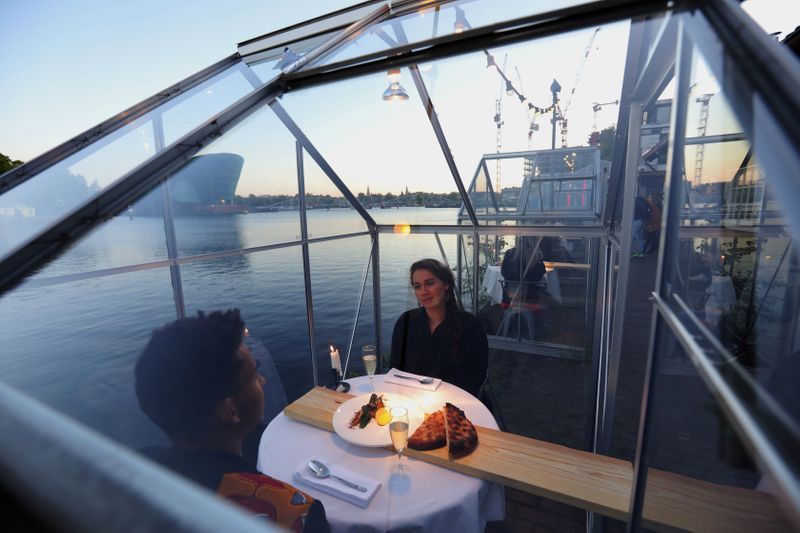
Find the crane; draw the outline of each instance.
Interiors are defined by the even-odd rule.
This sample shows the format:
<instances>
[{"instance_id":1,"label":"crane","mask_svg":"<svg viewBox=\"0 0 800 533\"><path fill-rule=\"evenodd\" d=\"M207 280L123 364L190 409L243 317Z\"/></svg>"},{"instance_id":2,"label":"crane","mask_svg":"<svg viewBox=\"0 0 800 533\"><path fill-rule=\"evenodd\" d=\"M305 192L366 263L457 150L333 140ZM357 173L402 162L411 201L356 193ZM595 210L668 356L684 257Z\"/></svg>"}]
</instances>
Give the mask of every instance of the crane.
<instances>
[{"instance_id":1,"label":"crane","mask_svg":"<svg viewBox=\"0 0 800 533\"><path fill-rule=\"evenodd\" d=\"M708 112L710 100L714 93L699 95L695 101L701 104L699 115L699 120L697 132L697 137L705 137L707 130L708 116ZM698 143L695 158L695 170L693 186L699 186L702 178L705 143Z\"/></svg>"},{"instance_id":2,"label":"crane","mask_svg":"<svg viewBox=\"0 0 800 533\"><path fill-rule=\"evenodd\" d=\"M496 147L497 153L501 153L502 143L502 127L504 123L502 119L502 100L506 85L505 81L501 78L499 95L495 102L495 110L494 121L496 125ZM497 159L496 162L495 193L499 195L502 190L501 187L501 159ZM504 73L507 65L508 54L505 54L503 64L503 71Z\"/></svg>"},{"instance_id":3,"label":"crane","mask_svg":"<svg viewBox=\"0 0 800 533\"><path fill-rule=\"evenodd\" d=\"M579 83L588 58L597 35L601 29L601 27L596 27L587 44L582 58L576 73L575 81L569 95L567 102L564 107L563 110L559 109L559 113L561 121L561 143L562 147L567 147L567 134L568 130L567 121L567 114L574 95Z\"/></svg>"}]
</instances>

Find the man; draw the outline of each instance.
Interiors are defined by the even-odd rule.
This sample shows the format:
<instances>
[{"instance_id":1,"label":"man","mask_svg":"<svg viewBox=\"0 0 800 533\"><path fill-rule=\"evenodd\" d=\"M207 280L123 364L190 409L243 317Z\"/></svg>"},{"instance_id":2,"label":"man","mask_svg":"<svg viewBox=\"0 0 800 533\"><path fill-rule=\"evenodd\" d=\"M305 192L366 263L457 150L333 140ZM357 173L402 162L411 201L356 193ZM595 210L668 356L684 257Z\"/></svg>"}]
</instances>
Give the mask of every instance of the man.
<instances>
[{"instance_id":1,"label":"man","mask_svg":"<svg viewBox=\"0 0 800 533\"><path fill-rule=\"evenodd\" d=\"M171 439L172 447L155 458L158 462L258 514L265 515L282 526L297 531L330 531L322 504L291 486L259 473L253 463L243 458L242 449L246 436L261 423L264 407L264 378L257 372L257 365L243 339L246 330L237 308L223 312L199 313L194 317L180 319L154 331L135 368L137 397L142 410Z\"/></svg>"}]
</instances>

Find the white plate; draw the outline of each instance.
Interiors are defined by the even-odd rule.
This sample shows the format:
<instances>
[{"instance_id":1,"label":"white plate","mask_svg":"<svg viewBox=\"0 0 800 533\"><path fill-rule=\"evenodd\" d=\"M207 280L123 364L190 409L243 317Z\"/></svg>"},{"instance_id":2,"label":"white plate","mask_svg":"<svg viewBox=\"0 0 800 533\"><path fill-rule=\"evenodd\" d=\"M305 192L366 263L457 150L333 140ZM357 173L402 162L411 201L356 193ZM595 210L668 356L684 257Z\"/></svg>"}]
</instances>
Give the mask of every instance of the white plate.
<instances>
[{"instance_id":1,"label":"white plate","mask_svg":"<svg viewBox=\"0 0 800 533\"><path fill-rule=\"evenodd\" d=\"M345 440L353 444L368 447L383 447L391 445L389 424L380 427L374 419L363 429L358 427L350 428L349 423L356 411L360 411L361 407L369 402L372 393L366 393L355 397L342 404L333 414L333 426L336 433ZM409 438L422 422L424 418L424 413L414 400L409 397L395 393L388 392L376 393L382 395L385 407L405 407L409 413Z\"/></svg>"}]
</instances>

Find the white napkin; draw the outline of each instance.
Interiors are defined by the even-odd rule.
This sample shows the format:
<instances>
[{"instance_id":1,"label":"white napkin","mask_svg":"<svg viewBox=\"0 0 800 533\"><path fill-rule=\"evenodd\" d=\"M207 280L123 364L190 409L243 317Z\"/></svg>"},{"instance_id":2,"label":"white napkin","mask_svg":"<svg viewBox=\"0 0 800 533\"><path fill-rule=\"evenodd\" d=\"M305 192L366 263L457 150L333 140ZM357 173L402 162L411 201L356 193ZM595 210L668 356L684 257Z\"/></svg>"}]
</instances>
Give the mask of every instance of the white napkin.
<instances>
[{"instance_id":1,"label":"white napkin","mask_svg":"<svg viewBox=\"0 0 800 533\"><path fill-rule=\"evenodd\" d=\"M393 368L384 376L384 382L386 382L421 389L428 391L435 391L441 383L441 379L435 378L430 384L423 384L415 379L406 379L395 377L399 374L416 378L424 379L428 377L419 375L404 371L400 371L394 368Z\"/></svg>"},{"instance_id":2,"label":"white napkin","mask_svg":"<svg viewBox=\"0 0 800 533\"><path fill-rule=\"evenodd\" d=\"M381 483L346 469L322 457L315 456L309 459L315 459L328 466L330 473L351 481L366 488L367 492L360 492L331 477L325 478L318 478L308 467L308 461L299 466L293 474L293 479L300 482L364 508L368 506L380 487Z\"/></svg>"}]
</instances>

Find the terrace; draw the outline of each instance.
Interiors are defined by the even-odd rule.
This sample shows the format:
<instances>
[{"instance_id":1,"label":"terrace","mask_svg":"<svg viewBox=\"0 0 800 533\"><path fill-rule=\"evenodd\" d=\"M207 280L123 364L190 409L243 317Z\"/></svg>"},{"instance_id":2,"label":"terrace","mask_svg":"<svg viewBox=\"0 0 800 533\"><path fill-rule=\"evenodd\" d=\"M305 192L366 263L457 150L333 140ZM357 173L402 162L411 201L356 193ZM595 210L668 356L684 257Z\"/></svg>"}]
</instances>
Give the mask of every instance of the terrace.
<instances>
[{"instance_id":1,"label":"terrace","mask_svg":"<svg viewBox=\"0 0 800 533\"><path fill-rule=\"evenodd\" d=\"M17 482L28 473L64 472L64 485L2 487L41 520L33 501L50 501L71 527L98 531L112 522L190 530L252 524L128 450L167 445L165 437L137 408L132 367L154 327L201 310L239 307L251 333L246 341L266 373L266 421L297 411L303 399L335 384L329 360L330 345L340 348L346 379L362 376L361 344L378 346L380 374L388 370L392 328L400 313L417 305L408 283L408 265L423 257L437 258L453 270L459 303L479 319L489 340L489 377L483 389L501 431L481 433L481 445L505 452L523 450L521 459L493 460L482 452L458 462L420 453L414 458L505 486L506 518L487 524L488 531L677 528L787 529L800 527L798 352L798 214L790 199L800 197L800 65L793 51L768 37L733 3L598 1L537 9L528 2L412 1L369 2L241 43L236 53L0 177L0 357L1 466ZM652 254L634 257L635 199L649 196L661 204L660 233ZM531 285L504 279L501 268L510 251L528 244L541 252L546 275ZM204 510L193 521L146 496L148 483ZM95 490L126 496L107 508L94 492L69 489L82 476L94 480ZM309 423L330 430L323 404ZM117 473L120 466L141 482L128 485ZM537 293L535 305L520 294Z\"/></svg>"}]
</instances>

